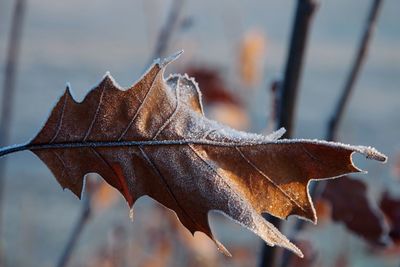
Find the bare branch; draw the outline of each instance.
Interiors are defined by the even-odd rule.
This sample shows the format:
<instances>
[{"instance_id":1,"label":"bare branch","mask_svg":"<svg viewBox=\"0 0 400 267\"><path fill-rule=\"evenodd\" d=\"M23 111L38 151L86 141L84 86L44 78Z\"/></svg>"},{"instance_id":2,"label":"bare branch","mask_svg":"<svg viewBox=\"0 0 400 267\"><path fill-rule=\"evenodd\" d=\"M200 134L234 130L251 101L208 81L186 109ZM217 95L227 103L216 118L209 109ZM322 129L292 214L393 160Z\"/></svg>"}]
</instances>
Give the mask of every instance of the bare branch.
<instances>
[{"instance_id":1,"label":"bare branch","mask_svg":"<svg viewBox=\"0 0 400 267\"><path fill-rule=\"evenodd\" d=\"M363 65L366 59L368 50L381 6L383 1L381 0L373 0L365 25L363 33L355 58L344 87L335 109L327 125L326 140L335 141L338 139L338 130L344 115L345 109L350 99L356 81ZM310 193L313 198L318 198L325 188L326 182L324 182L317 184L313 182L310 186ZM304 227L305 221L298 221L294 228L294 233L299 231ZM283 263L282 266L287 266L291 256L287 254Z\"/></svg>"},{"instance_id":2,"label":"bare branch","mask_svg":"<svg viewBox=\"0 0 400 267\"><path fill-rule=\"evenodd\" d=\"M9 39L8 48L3 85L2 108L0 118L0 146L3 146L9 143L10 135L10 128L13 115L13 109L15 89L16 73L19 58L22 32L23 21L25 16L26 2L25 0L17 0L14 7L14 11L12 19L11 28ZM0 161L0 232L2 228L2 210L4 194L4 177L6 162L4 159ZM0 265L3 265L3 249L0 243Z\"/></svg>"},{"instance_id":3,"label":"bare branch","mask_svg":"<svg viewBox=\"0 0 400 267\"><path fill-rule=\"evenodd\" d=\"M294 125L296 105L299 83L302 72L303 62L310 24L312 18L317 6L316 0L298 0L291 38L289 50L281 92L279 97L280 101L278 109L278 128L284 127L287 131L283 138L292 138ZM260 266L273 266L278 262L277 249L270 247L264 245ZM269 216L268 220L272 223L279 229L281 222L278 218Z\"/></svg>"},{"instance_id":4,"label":"bare branch","mask_svg":"<svg viewBox=\"0 0 400 267\"><path fill-rule=\"evenodd\" d=\"M348 104L350 97L355 86L354 86L363 65L366 59L371 38L376 25L378 14L383 0L373 0L365 26L363 34L358 48L357 53L350 71L341 95L334 112L329 122L327 133L327 140L337 140L337 132L344 115L345 109Z\"/></svg>"},{"instance_id":5,"label":"bare branch","mask_svg":"<svg viewBox=\"0 0 400 267\"><path fill-rule=\"evenodd\" d=\"M56 266L59 267L63 267L67 266L68 263L79 239L86 225L90 218L91 212L91 194L89 191L88 194L84 197L80 214L77 222L61 255L58 262Z\"/></svg>"}]
</instances>

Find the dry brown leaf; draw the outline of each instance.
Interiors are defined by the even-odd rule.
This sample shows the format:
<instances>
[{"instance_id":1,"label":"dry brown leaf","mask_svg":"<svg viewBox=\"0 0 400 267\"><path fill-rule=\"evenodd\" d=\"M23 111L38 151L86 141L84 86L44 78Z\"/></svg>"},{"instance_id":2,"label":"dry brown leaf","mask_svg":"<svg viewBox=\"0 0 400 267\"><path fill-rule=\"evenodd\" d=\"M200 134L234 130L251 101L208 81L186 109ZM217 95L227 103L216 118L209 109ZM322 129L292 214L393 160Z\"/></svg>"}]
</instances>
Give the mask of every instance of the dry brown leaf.
<instances>
[{"instance_id":1,"label":"dry brown leaf","mask_svg":"<svg viewBox=\"0 0 400 267\"><path fill-rule=\"evenodd\" d=\"M388 228L381 211L373 207L367 197L367 187L363 182L347 176L340 179L328 182L321 197L330 202L331 206L332 219L336 221L343 222L349 230L376 245L382 245L386 243L388 232Z\"/></svg>"},{"instance_id":2,"label":"dry brown leaf","mask_svg":"<svg viewBox=\"0 0 400 267\"><path fill-rule=\"evenodd\" d=\"M249 126L249 119L247 114L244 108L234 105L226 103L217 103L208 107L207 114L210 118L238 130L246 130Z\"/></svg>"},{"instance_id":3,"label":"dry brown leaf","mask_svg":"<svg viewBox=\"0 0 400 267\"><path fill-rule=\"evenodd\" d=\"M332 214L332 208L331 204L328 200L321 198L320 198L315 201L315 206L317 217L318 215L318 220L320 224L331 220Z\"/></svg>"},{"instance_id":4,"label":"dry brown leaf","mask_svg":"<svg viewBox=\"0 0 400 267\"><path fill-rule=\"evenodd\" d=\"M92 197L92 204L95 209L99 211L104 210L110 207L115 204L118 200L118 196L119 198L118 192L103 181L98 184L98 185L95 192Z\"/></svg>"},{"instance_id":5,"label":"dry brown leaf","mask_svg":"<svg viewBox=\"0 0 400 267\"><path fill-rule=\"evenodd\" d=\"M27 145L50 169L63 188L68 188L77 195L81 195L84 175L93 172L98 173L111 185L120 191L131 207L139 197L147 195L175 211L182 224L193 233L199 230L212 238L222 252L229 256L228 251L214 238L208 223L208 213L212 210L220 211L258 235L271 246L278 245L287 248L302 257L301 251L260 215L265 212L281 218L294 214L315 222L316 216L307 188L310 179L322 179L360 171L352 163L351 156L355 151L364 154L369 158L385 161L386 157L372 148L311 140L277 140L283 131L264 136L237 131L204 117L201 102L201 95L195 82L186 76L174 75L165 80L163 76L165 66L176 58L178 54L166 59L155 62L147 72L134 86L125 90L120 88L109 75L79 103L74 100L68 88L53 110L47 122L37 136Z\"/></svg>"}]
</instances>

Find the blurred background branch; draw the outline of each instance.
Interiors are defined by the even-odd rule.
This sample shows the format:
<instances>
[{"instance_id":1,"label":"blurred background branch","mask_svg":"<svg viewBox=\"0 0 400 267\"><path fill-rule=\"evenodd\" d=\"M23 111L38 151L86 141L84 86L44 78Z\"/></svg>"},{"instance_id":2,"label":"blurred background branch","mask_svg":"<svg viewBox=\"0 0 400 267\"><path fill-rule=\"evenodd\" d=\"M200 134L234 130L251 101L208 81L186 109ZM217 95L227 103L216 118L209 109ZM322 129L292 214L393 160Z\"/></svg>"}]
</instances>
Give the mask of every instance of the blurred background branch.
<instances>
[{"instance_id":1,"label":"blurred background branch","mask_svg":"<svg viewBox=\"0 0 400 267\"><path fill-rule=\"evenodd\" d=\"M16 0L12 17L11 28L9 37L7 54L2 92L2 102L0 118L0 147L9 145L11 129L11 123L13 116L15 88L21 43L23 23L26 11L26 0ZM5 175L6 159L2 159L0 162L0 236L3 236L3 205L5 190L4 192L5 182ZM4 257L2 240L0 237L0 266L4 265Z\"/></svg>"},{"instance_id":2,"label":"blurred background branch","mask_svg":"<svg viewBox=\"0 0 400 267\"><path fill-rule=\"evenodd\" d=\"M81 235L87 223L88 223L92 213L91 203L92 201L92 192L86 189L86 194L84 194L82 202L81 212L80 213L77 221L65 246L64 250L63 250L56 266L59 267L63 267L67 266L70 259Z\"/></svg>"},{"instance_id":3,"label":"blurred background branch","mask_svg":"<svg viewBox=\"0 0 400 267\"><path fill-rule=\"evenodd\" d=\"M326 140L331 141L338 141L338 130L343 119L347 105L354 90L356 81L365 62L367 57L368 48L373 35L373 31L376 27L378 15L383 1L381 0L373 0L364 26L362 37L356 51L355 57L347 78L345 85L337 102L335 110L334 110L328 123L327 122ZM310 194L314 200L319 198L326 185L326 180L319 183L310 183ZM294 230L291 236L295 236L298 232L302 230L306 223L304 220L298 220L295 225ZM284 252L282 267L287 267L292 257L291 253Z\"/></svg>"},{"instance_id":4,"label":"blurred background branch","mask_svg":"<svg viewBox=\"0 0 400 267\"><path fill-rule=\"evenodd\" d=\"M373 31L376 27L377 19L383 0L373 0L371 5L367 19L365 23L363 33L354 60L347 78L346 82L339 100L333 113L329 121L328 126L326 137L327 140L337 140L338 130L341 123L343 119L346 107L348 104L354 87L363 65L367 57L368 50L373 33Z\"/></svg>"},{"instance_id":5,"label":"blurred background branch","mask_svg":"<svg viewBox=\"0 0 400 267\"><path fill-rule=\"evenodd\" d=\"M316 0L298 0L294 19L287 60L282 85L282 87L275 91L279 94L278 113L278 129L283 127L287 130L283 137L284 138L289 138L293 137L296 109L296 104L298 96L299 86L303 65L308 37L312 19L317 6ZM264 244L260 262L260 266L275 266L279 261L278 251L277 247L271 247ZM279 229L282 221L276 217L268 216L268 220L272 223Z\"/></svg>"},{"instance_id":6,"label":"blurred background branch","mask_svg":"<svg viewBox=\"0 0 400 267\"><path fill-rule=\"evenodd\" d=\"M157 39L155 43L156 47L151 57L151 61L157 58L165 57L173 35L179 27L179 20L185 1L186 0L172 0L172 4L171 4L167 18L164 24L160 30Z\"/></svg>"}]
</instances>

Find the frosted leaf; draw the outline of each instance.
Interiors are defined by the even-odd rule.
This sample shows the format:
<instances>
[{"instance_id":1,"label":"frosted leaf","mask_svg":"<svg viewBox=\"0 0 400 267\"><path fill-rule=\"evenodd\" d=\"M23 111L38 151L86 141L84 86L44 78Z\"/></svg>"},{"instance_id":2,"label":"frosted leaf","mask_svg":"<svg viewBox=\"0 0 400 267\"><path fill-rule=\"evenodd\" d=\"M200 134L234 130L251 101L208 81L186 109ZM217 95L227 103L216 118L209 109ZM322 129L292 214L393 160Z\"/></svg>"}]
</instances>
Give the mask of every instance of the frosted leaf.
<instances>
[{"instance_id":1,"label":"frosted leaf","mask_svg":"<svg viewBox=\"0 0 400 267\"><path fill-rule=\"evenodd\" d=\"M36 137L27 145L50 169L63 188L68 188L77 195L81 195L84 175L91 172L99 173L104 180L119 191L125 198L130 207L143 195L147 195L175 212L183 225L191 232L201 231L210 237L223 253L230 255L220 242L214 238L208 223L208 214L212 209L223 213L236 222L248 228L270 245L282 246L302 257L301 251L274 227L261 217L262 212L284 219L291 215L296 215L316 223L316 215L308 191L308 182L361 171L352 164L351 155L355 152L361 153L372 159L385 161L387 157L372 148L315 140L278 140L284 134L284 128L267 136L239 131L206 118L203 113L200 91L196 82L186 75L172 75L165 81L163 74L166 66L179 56L181 52L163 60L157 60L132 88L121 89L109 74L90 92L81 103L76 102L67 89L53 109L46 123Z\"/></svg>"}]
</instances>

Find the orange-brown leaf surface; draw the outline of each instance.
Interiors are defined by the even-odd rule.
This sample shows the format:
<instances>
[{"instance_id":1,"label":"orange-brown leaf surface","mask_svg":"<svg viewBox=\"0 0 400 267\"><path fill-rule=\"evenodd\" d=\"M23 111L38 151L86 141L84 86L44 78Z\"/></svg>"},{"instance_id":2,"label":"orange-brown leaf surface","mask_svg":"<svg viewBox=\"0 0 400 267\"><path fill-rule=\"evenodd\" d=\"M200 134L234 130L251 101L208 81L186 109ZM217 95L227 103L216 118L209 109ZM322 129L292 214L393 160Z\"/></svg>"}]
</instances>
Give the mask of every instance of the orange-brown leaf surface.
<instances>
[{"instance_id":1,"label":"orange-brown leaf surface","mask_svg":"<svg viewBox=\"0 0 400 267\"><path fill-rule=\"evenodd\" d=\"M221 212L247 228L260 237L271 246L278 245L289 249L301 256L302 252L274 227L262 217L261 213L268 213L283 219L290 215L297 215L316 222L316 215L307 189L310 179L322 179L359 171L351 162L352 152L360 152L371 158L384 161L385 156L371 148L320 141L304 140L276 140L282 135L282 131L266 136L237 131L206 118L203 113L200 92L195 81L187 76L173 75L165 80L163 76L165 66L176 58L179 54L163 60L156 61L139 81L129 89L121 89L108 74L99 85L89 92L81 104L75 101L68 88L56 105L44 127L28 146L50 169L63 188L68 188L77 195L81 195L85 174L98 173L111 185L121 192L131 207L140 196L147 195L174 211L183 225L191 232L201 231L213 239L222 252L230 254L213 236L208 221L208 213L213 210Z\"/></svg>"}]
</instances>

